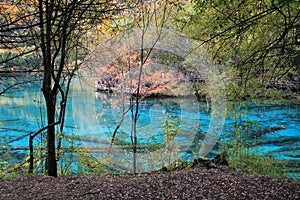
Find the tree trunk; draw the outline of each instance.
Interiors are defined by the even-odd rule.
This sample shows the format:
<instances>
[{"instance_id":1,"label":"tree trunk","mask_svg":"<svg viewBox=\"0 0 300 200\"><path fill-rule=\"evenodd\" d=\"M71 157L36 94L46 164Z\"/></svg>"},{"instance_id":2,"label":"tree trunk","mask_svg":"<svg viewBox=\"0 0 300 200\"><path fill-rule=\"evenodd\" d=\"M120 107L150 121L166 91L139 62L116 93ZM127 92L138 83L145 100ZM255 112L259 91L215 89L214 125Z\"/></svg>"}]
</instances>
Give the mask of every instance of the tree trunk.
<instances>
[{"instance_id":1,"label":"tree trunk","mask_svg":"<svg viewBox=\"0 0 300 200\"><path fill-rule=\"evenodd\" d=\"M47 149L46 164L45 168L47 172L47 175L52 176L57 176L57 166L56 159L55 138L55 111L56 113L55 106L56 94L52 92L51 83L52 83L51 78L52 69L48 66L52 66L46 64L45 66L43 84L43 92L46 103L47 115L47 123L49 127L47 129Z\"/></svg>"},{"instance_id":2,"label":"tree trunk","mask_svg":"<svg viewBox=\"0 0 300 200\"><path fill-rule=\"evenodd\" d=\"M57 177L57 164L56 157L55 138L55 126L53 125L54 126L50 126L47 131L47 148L46 167L47 175ZM48 117L47 115L48 120L48 124L54 124L55 120L55 103L53 103L52 99L48 99L47 105L47 111Z\"/></svg>"},{"instance_id":3,"label":"tree trunk","mask_svg":"<svg viewBox=\"0 0 300 200\"><path fill-rule=\"evenodd\" d=\"M48 125L47 132L47 152L45 170L46 168L47 175L57 177L57 165L56 158L55 137L55 116L56 94L57 92L55 88L52 88L52 80L54 65L52 62L52 51L51 53L52 47L51 43L52 39L51 37L52 35L52 22L53 18L52 17L54 1L50 0L45 2L46 10L46 20L45 27L41 23L41 36L43 57L44 69L43 89L42 89L46 103ZM40 6L41 22L43 19L43 7L42 9L43 1L39 0Z\"/></svg>"}]
</instances>

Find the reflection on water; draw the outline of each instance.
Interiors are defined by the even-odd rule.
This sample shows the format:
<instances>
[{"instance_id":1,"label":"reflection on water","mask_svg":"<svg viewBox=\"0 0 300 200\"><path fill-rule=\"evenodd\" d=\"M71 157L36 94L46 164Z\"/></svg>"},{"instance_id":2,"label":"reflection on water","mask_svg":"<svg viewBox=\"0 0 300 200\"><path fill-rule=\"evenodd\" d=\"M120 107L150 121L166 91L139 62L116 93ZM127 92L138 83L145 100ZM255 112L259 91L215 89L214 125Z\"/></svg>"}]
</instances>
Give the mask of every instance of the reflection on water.
<instances>
[{"instance_id":1,"label":"reflection on water","mask_svg":"<svg viewBox=\"0 0 300 200\"><path fill-rule=\"evenodd\" d=\"M133 132L133 116L136 110L135 101L136 100L122 94L109 94L96 92L92 89L88 90L79 90L73 89L67 108L66 123L65 133L71 135L77 135L81 137L81 144L89 146L104 146L109 147L112 138L118 124L120 125L116 135L115 133L116 141L123 145L131 145ZM234 113L230 113L226 122L221 138L224 142L233 138L233 132L237 127L241 127L244 132L244 139L250 139L257 138L257 143L261 149L275 159L293 160L296 164L300 165L300 105L296 104L283 105L279 106L270 104L258 105L249 104L237 111L244 114L240 117L236 117ZM163 144L168 140L173 140L182 146L178 151L181 156L185 155L189 148L195 141L196 135L200 132L204 133L209 129L210 113L205 102L194 106L189 100L173 98L171 99L147 99L139 102L139 113L137 123L137 134L139 144ZM18 91L17 95L0 96L0 145L3 147L28 147L28 134L32 133L36 131L45 124L45 118L44 103L39 87L33 87L22 91ZM26 151L14 151L18 160L25 156ZM267 131L272 127L281 126L285 128L275 131ZM36 138L35 145L39 144L41 138ZM201 141L201 136L197 136ZM123 117L122 124L120 122Z\"/></svg>"},{"instance_id":2,"label":"reflection on water","mask_svg":"<svg viewBox=\"0 0 300 200\"><path fill-rule=\"evenodd\" d=\"M138 102L138 106L137 127L139 135L139 141L142 143L149 143L149 138L155 139L157 141L163 142L165 135L161 133L164 128L169 121L178 119L179 121L183 120L181 115L182 113L181 107L183 106L181 100L174 98L172 99L147 99ZM105 94L96 92L97 101L95 103L95 111L98 124L103 133L110 135L114 131L117 123L118 124L123 117L124 119L120 125L118 137L120 137L129 143L131 139L130 136L132 131L133 119L136 112L136 98L132 99L128 96L124 96L120 98L121 94ZM197 124L198 122L195 117L193 124ZM194 113L185 113L185 115L193 115ZM184 127L180 127L181 129L189 127L186 126ZM177 124L177 129L181 125Z\"/></svg>"}]
</instances>

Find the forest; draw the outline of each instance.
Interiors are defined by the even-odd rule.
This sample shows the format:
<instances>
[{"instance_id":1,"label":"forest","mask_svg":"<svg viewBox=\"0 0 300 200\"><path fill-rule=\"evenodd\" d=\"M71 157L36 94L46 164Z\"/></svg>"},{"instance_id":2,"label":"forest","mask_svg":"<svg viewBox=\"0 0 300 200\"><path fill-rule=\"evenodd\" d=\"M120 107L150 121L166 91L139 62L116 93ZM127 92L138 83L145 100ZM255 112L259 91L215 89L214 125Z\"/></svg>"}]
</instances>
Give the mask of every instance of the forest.
<instances>
[{"instance_id":1,"label":"forest","mask_svg":"<svg viewBox=\"0 0 300 200\"><path fill-rule=\"evenodd\" d=\"M18 96L21 91L34 86L38 88L39 100L30 101L42 111L35 120L39 125L33 130L28 131L22 135L5 137L14 132L7 132L3 122L8 119L3 115L0 119L0 169L1 177L29 174L45 174L50 176L75 175L94 173L128 172L137 173L144 170L138 160L157 160L159 166L170 163L170 169L179 162L184 163L181 157L174 160L173 152L196 152L195 157L209 157L215 148L226 156L232 166L252 172L256 169L261 173L279 175L287 172L278 172L277 166L282 166L281 161L265 156L259 156L248 149L267 142L260 136L290 130L287 123L272 124L264 127L256 121L238 121L243 118L241 109L250 104L278 106L289 102L296 113L292 118L295 127L299 121L300 81L300 0L251 0L247 1L221 0L93 0L7 0L0 2L0 91L1 113L13 101L18 107L18 102L7 97ZM95 119L111 128L107 141L103 142L100 136L93 136L94 130L90 131L88 136L79 136L69 132L69 108L72 104L74 113L79 106L74 104L75 100L74 94L82 83L92 85L86 92L91 91L89 98L93 100L97 97L97 107L92 120L88 109L79 112L80 129L89 130L89 123ZM289 138L282 137L277 140L271 138L272 144L282 143L290 147L294 153L289 153L294 160L289 160L284 163L286 169L292 169L295 179L299 179L300 167L299 128L295 128L291 132L297 133ZM146 132L157 129L155 119L144 119L156 110L160 110L165 117L161 126L162 139L157 139L155 135L148 135L154 142L147 146L139 132L147 125ZM185 112L189 113L193 109L200 113L204 112L212 118L211 127L204 132L198 124L191 125L187 122ZM235 133L221 142L217 141L222 131L227 130L225 120L230 117L236 121L228 132ZM78 138L85 142L100 143L107 147L107 158L101 154L103 146L77 146ZM19 157L18 147L9 143L20 139L24 139ZM192 145L177 142L176 135L187 138ZM112 125L106 114L112 110L116 122ZM128 139L121 139L127 130L129 126ZM114 158L122 151L125 156L121 158ZM158 99L173 99L166 103ZM25 119L31 112L27 110L24 115ZM257 163L264 165L264 169L257 167ZM79 98L86 99L85 92ZM147 154L143 157L145 152L156 152ZM101 159L95 159L99 153ZM155 102L148 104L149 99ZM204 141L202 146L199 141Z\"/></svg>"}]
</instances>

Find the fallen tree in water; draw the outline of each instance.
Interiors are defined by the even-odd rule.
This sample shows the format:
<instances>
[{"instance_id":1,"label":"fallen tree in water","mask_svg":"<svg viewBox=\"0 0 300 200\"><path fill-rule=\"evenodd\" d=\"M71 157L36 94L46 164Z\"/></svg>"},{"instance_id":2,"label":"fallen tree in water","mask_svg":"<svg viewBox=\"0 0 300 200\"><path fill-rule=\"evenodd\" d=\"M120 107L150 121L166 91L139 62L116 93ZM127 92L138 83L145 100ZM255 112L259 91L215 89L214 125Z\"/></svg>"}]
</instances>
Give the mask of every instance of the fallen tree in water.
<instances>
[{"instance_id":1,"label":"fallen tree in water","mask_svg":"<svg viewBox=\"0 0 300 200\"><path fill-rule=\"evenodd\" d=\"M268 133L272 133L280 130L284 130L287 128L284 126L273 126L275 127L271 127L265 128L261 130L257 130L253 132L247 132L247 134L245 136L248 138L257 138L263 135Z\"/></svg>"}]
</instances>

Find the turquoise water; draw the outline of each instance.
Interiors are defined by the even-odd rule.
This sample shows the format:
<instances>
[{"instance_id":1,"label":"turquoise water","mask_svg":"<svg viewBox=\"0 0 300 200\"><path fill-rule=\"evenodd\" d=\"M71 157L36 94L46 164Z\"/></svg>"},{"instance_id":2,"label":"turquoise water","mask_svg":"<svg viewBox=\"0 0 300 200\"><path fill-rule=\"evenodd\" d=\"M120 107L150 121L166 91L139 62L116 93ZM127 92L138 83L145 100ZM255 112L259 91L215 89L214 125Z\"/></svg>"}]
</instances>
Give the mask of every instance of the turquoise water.
<instances>
[{"instance_id":1,"label":"turquoise water","mask_svg":"<svg viewBox=\"0 0 300 200\"><path fill-rule=\"evenodd\" d=\"M75 141L76 145L83 145L88 147L106 147L106 149L93 152L91 148L91 155L101 160L110 146L113 133L122 117L122 113L126 112L124 119L116 135L116 140L120 143L114 145L114 150L110 158L117 162L124 160L124 166L128 167L132 162L132 158L129 154L133 134L132 123L132 115L135 111L135 104L126 96L122 100L122 95L98 93L93 90L84 90L80 87L75 87L72 91L67 108L65 134L80 137ZM230 141L236 137L235 130L241 130L243 139L249 141L254 139L259 148L261 154L268 154L271 158L293 161L296 167L300 165L300 105L288 102L282 105L274 104L246 104L236 109L236 112L227 113L227 119L222 133L219 137L221 141ZM211 108L205 103L196 103L187 99L174 98L170 99L145 99L139 103L139 114L137 122L137 132L138 144L142 146L152 144L163 145L170 139L181 146L168 146L176 155L169 160L180 157L192 159L191 151L195 145L203 140L204 136L198 133L206 133L209 129L210 124ZM4 153L8 151L13 155L8 162L16 162L22 160L27 156L29 134L33 133L46 124L46 117L44 107L44 101L38 85L28 87L24 90L20 88L10 93L0 96L0 148L0 161L4 161ZM140 163L152 163L152 156L159 156L167 151L147 150L157 153L149 156L142 153L139 157ZM42 134L34 140L37 147L46 136ZM285 127L280 130L270 131L272 127ZM18 150L7 150L11 147L18 147ZM140 147L141 152L147 149ZM63 145L69 145L65 140ZM126 146L125 150L118 148ZM167 160L163 156L161 160ZM134 106L131 110L130 104ZM242 116L237 115L242 112ZM150 170L149 166L145 168Z\"/></svg>"},{"instance_id":2,"label":"turquoise water","mask_svg":"<svg viewBox=\"0 0 300 200\"><path fill-rule=\"evenodd\" d=\"M280 159L293 160L298 161L298 166L300 166L300 153L299 155L300 145L300 105L292 102L287 102L283 105L273 104L249 105L242 109L244 115L236 122L238 126L242 126L246 130L244 135L251 139L257 137L257 142L262 152L266 153L275 159ZM269 131L270 128L279 126L280 127L284 127L284 129L275 131ZM248 125L248 127L244 127Z\"/></svg>"}]
</instances>

